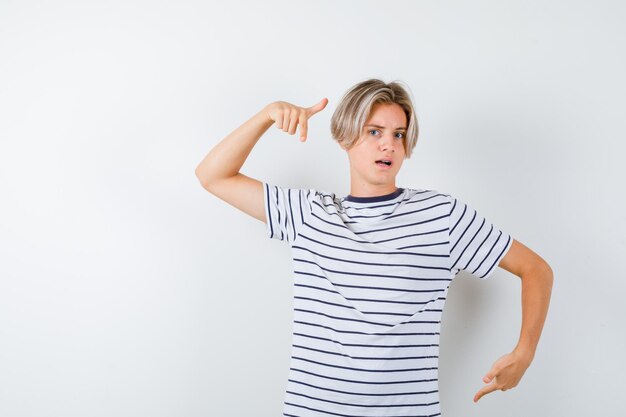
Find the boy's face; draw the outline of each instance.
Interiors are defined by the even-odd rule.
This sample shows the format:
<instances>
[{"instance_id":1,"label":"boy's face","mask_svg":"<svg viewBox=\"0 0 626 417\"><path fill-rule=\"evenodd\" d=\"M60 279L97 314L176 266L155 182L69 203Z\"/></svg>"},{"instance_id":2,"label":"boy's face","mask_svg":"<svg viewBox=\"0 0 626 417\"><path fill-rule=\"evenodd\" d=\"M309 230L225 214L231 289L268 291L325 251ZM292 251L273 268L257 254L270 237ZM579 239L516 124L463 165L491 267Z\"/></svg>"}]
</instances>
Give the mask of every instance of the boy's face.
<instances>
[{"instance_id":1,"label":"boy's face","mask_svg":"<svg viewBox=\"0 0 626 417\"><path fill-rule=\"evenodd\" d=\"M380 103L374 105L358 140L350 149L342 148L347 151L350 162L350 170L353 183L377 185L381 186L388 185L395 185L395 178L401 167L405 156L404 143L406 139L407 119L401 106L395 103ZM382 159L387 159L391 161L391 166L383 166L375 162Z\"/></svg>"}]
</instances>

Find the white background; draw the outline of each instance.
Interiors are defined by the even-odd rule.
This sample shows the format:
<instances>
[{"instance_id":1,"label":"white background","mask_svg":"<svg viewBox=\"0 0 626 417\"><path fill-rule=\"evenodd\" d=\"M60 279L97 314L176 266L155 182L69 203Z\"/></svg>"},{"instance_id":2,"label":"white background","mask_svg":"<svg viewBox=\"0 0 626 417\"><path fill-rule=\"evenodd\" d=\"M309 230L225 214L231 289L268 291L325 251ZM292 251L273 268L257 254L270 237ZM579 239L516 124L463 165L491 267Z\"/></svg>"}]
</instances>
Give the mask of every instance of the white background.
<instances>
[{"instance_id":1,"label":"white background","mask_svg":"<svg viewBox=\"0 0 626 417\"><path fill-rule=\"evenodd\" d=\"M516 345L521 323L520 278L500 269L485 282L463 272L451 285L442 327L440 361L441 416L623 416L626 337L624 330L626 280L622 269L626 246L626 224L624 183L626 6L620 1L265 1L261 2L145 1L1 1L0 6L0 416L77 416L280 416L288 369L291 331L292 264L288 245L267 238L265 225L204 191L193 171L213 145L267 104L278 99L309 107L327 96L329 106L310 120L307 143L272 127L254 149L241 172L286 187L314 187L344 195L349 193L348 157L330 137L329 120L343 92L368 77L405 81L412 89L421 131L413 157L403 163L397 186L434 189L455 195L548 260L555 274L552 303L534 361L517 388L488 394L476 404L471 401L492 363Z\"/></svg>"}]
</instances>

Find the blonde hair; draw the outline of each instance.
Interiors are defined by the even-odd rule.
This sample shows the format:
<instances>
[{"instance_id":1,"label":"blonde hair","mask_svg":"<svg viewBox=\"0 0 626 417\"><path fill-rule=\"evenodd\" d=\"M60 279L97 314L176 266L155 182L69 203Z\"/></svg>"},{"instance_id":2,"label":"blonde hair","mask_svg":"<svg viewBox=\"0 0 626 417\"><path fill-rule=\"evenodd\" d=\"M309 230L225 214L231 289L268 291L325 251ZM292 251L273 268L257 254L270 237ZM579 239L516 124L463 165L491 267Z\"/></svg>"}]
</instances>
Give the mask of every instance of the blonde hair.
<instances>
[{"instance_id":1,"label":"blonde hair","mask_svg":"<svg viewBox=\"0 0 626 417\"><path fill-rule=\"evenodd\" d=\"M386 83L379 79L368 79L353 86L343 96L331 119L331 134L333 138L347 149L351 148L362 134L364 125L368 118L374 105L382 103L388 104L395 103L401 106L405 113L408 125L406 135L403 141L405 153L405 158L409 159L418 139L418 123L409 91L409 87L401 81L394 81Z\"/></svg>"}]
</instances>

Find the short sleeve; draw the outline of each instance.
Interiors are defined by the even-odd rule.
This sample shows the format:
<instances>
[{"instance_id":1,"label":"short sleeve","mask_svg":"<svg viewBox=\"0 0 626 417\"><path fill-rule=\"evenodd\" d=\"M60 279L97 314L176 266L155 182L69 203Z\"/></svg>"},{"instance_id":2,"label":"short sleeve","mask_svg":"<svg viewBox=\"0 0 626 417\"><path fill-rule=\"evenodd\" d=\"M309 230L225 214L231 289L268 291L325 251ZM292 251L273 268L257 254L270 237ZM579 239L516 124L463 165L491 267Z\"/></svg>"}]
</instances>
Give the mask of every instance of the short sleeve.
<instances>
[{"instance_id":1,"label":"short sleeve","mask_svg":"<svg viewBox=\"0 0 626 417\"><path fill-rule=\"evenodd\" d=\"M264 194L264 201L266 220L266 230L269 237L275 239L292 243L298 235L308 216L312 209L310 200L313 190L302 188L286 188L263 182Z\"/></svg>"},{"instance_id":2,"label":"short sleeve","mask_svg":"<svg viewBox=\"0 0 626 417\"><path fill-rule=\"evenodd\" d=\"M471 207L450 195L449 238L451 272L455 275L464 270L481 279L486 279L492 274L512 244L513 239L509 234L492 223Z\"/></svg>"}]
</instances>

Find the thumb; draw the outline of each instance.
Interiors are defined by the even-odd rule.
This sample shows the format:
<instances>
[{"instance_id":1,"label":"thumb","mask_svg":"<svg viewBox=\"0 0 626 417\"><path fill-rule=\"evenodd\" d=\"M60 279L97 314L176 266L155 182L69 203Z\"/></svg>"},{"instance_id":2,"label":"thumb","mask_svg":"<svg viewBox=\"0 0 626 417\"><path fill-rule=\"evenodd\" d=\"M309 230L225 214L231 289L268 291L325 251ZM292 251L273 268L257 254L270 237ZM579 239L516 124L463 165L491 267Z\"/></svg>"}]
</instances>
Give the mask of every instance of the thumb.
<instances>
[{"instance_id":1,"label":"thumb","mask_svg":"<svg viewBox=\"0 0 626 417\"><path fill-rule=\"evenodd\" d=\"M492 370L491 370L483 377L483 381L486 383L488 383L492 381L495 376L495 372Z\"/></svg>"},{"instance_id":2,"label":"thumb","mask_svg":"<svg viewBox=\"0 0 626 417\"><path fill-rule=\"evenodd\" d=\"M310 116L322 110L327 106L328 100L327 98L323 98L322 100L313 106L312 106L307 109L309 112L309 116Z\"/></svg>"}]
</instances>

